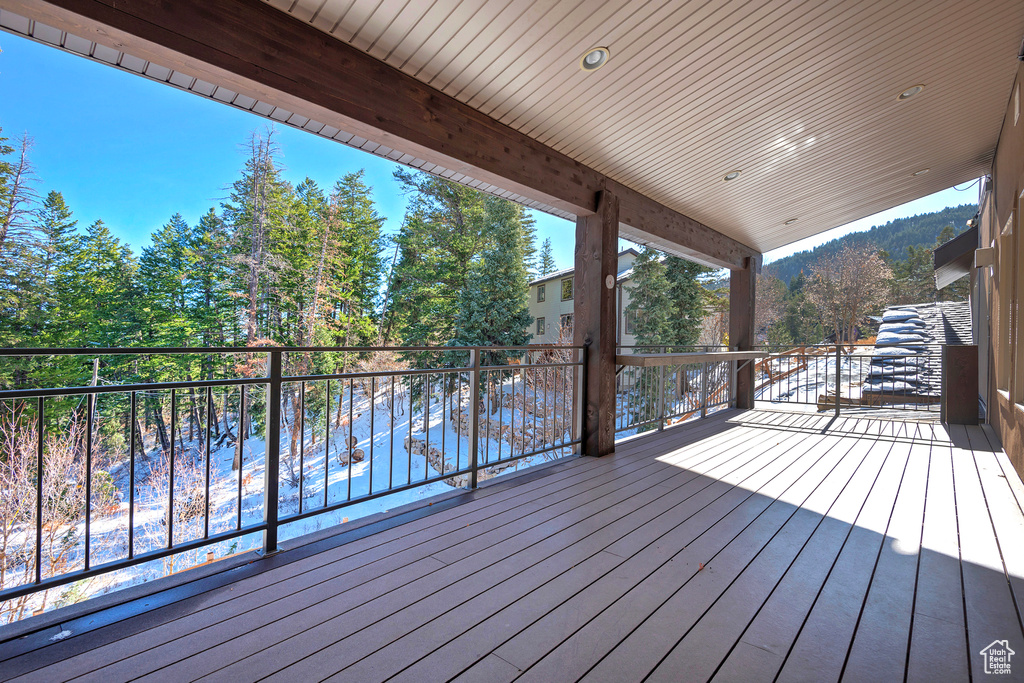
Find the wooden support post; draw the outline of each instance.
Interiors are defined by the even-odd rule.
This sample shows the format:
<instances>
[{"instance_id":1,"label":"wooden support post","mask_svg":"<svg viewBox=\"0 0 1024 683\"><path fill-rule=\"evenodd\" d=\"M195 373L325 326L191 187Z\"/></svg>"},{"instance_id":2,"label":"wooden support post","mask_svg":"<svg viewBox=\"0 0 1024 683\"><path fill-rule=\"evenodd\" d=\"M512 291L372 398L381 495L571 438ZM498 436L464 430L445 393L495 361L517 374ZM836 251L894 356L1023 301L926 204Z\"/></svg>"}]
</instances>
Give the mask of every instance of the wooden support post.
<instances>
[{"instance_id":1,"label":"wooden support post","mask_svg":"<svg viewBox=\"0 0 1024 683\"><path fill-rule=\"evenodd\" d=\"M954 424L975 425L979 424L979 378L978 367L979 347L976 345L942 346L942 365L940 411L940 418L943 423Z\"/></svg>"},{"instance_id":2,"label":"wooden support post","mask_svg":"<svg viewBox=\"0 0 1024 683\"><path fill-rule=\"evenodd\" d=\"M583 429L583 454L601 457L614 452L615 394L615 290L617 270L617 249L619 218L619 202L616 196L607 191L598 192L596 214L578 217L576 234L574 304L574 344L589 346L586 355Z\"/></svg>"},{"instance_id":3,"label":"wooden support post","mask_svg":"<svg viewBox=\"0 0 1024 683\"><path fill-rule=\"evenodd\" d=\"M752 350L754 342L754 328L756 265L755 259L747 258L743 268L732 270L730 276L730 301L729 344L731 349L742 351ZM754 363L748 362L739 368L736 374L735 394L736 398L736 407L740 409L752 409L754 405Z\"/></svg>"}]
</instances>

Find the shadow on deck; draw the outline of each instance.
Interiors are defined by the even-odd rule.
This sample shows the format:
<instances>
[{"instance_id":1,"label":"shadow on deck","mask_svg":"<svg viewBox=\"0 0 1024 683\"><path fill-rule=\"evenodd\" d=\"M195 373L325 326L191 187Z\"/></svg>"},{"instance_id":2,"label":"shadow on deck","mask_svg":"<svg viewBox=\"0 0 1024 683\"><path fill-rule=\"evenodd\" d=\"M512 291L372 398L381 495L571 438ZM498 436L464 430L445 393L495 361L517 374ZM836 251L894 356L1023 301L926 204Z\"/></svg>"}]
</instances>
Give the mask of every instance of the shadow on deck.
<instances>
[{"instance_id":1,"label":"shadow on deck","mask_svg":"<svg viewBox=\"0 0 1024 683\"><path fill-rule=\"evenodd\" d=\"M51 623L46 628L0 644L0 678L19 680L117 680L546 681L961 680L982 676L987 661L980 651L998 639L1024 654L1019 604L1024 596L1024 488L988 429L872 419L758 410L720 413L711 418L621 444L613 457L564 461L445 500L119 605Z\"/></svg>"}]
</instances>

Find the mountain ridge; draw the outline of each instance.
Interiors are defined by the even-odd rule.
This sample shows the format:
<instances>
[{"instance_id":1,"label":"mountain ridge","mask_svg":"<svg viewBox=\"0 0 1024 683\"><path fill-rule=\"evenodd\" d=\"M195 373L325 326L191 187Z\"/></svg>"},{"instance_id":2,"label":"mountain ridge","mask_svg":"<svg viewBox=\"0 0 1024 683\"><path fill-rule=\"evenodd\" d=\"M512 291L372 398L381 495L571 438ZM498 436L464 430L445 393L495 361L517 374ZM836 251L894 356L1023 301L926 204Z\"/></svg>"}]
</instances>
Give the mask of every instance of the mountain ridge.
<instances>
[{"instance_id":1,"label":"mountain ridge","mask_svg":"<svg viewBox=\"0 0 1024 683\"><path fill-rule=\"evenodd\" d=\"M775 276L787 284L802 271L808 272L810 264L824 255L837 253L843 246L870 243L887 252L893 260L900 261L906 259L906 250L908 246L934 248L940 231L947 225L953 225L956 235L967 229L966 222L977 214L977 204L969 203L932 212L892 220L883 225L873 226L867 231L851 233L817 246L813 249L801 251L765 264L763 268L765 272Z\"/></svg>"}]
</instances>

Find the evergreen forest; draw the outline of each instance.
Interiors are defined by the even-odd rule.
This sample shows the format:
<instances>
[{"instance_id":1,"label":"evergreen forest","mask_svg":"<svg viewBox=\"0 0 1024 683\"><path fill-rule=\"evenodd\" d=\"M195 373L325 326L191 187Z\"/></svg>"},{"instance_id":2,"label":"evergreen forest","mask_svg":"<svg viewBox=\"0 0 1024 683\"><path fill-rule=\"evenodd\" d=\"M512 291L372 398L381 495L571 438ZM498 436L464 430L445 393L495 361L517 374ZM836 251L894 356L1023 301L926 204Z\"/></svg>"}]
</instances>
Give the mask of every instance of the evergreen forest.
<instances>
[{"instance_id":1,"label":"evergreen forest","mask_svg":"<svg viewBox=\"0 0 1024 683\"><path fill-rule=\"evenodd\" d=\"M0 138L0 343L3 347L64 348L170 347L512 345L528 343L527 286L535 258L533 221L521 206L433 176L405 170L395 171L396 189L409 195L408 209L397 235L384 235L384 222L361 170L345 174L327 188L308 178L295 185L284 180L273 129L254 131L245 143L245 162L237 177L228 183L228 198L190 225L177 213L152 233L151 243L135 253L100 220L82 226L59 191L37 194L29 138ZM100 381L112 383L206 379L264 375L263 354L195 355L177 357L103 356ZM1 388L84 386L93 380L91 358L67 356L31 359L8 359L0 367ZM312 373L340 370L354 359L339 352L291 356L286 372ZM553 268L549 243L539 259L544 268Z\"/></svg>"}]
</instances>

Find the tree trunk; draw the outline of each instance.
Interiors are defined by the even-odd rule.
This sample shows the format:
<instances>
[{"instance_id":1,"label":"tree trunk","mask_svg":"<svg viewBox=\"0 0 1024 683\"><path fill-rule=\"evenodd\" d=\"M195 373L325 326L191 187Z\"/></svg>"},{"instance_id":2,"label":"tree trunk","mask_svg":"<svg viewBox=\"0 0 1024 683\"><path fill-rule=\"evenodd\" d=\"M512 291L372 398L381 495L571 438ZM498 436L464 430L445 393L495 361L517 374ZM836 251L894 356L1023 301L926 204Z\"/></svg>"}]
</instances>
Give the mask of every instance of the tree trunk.
<instances>
[{"instance_id":1,"label":"tree trunk","mask_svg":"<svg viewBox=\"0 0 1024 683\"><path fill-rule=\"evenodd\" d=\"M169 456L171 448L167 432L166 424L162 416L162 412L157 405L151 405L153 422L157 430L157 434L159 439L162 452L165 456Z\"/></svg>"}]
</instances>

